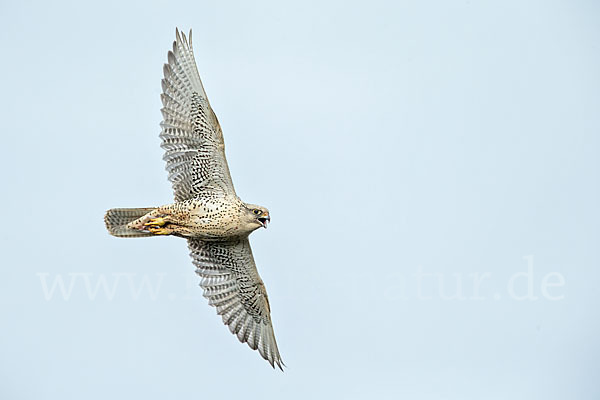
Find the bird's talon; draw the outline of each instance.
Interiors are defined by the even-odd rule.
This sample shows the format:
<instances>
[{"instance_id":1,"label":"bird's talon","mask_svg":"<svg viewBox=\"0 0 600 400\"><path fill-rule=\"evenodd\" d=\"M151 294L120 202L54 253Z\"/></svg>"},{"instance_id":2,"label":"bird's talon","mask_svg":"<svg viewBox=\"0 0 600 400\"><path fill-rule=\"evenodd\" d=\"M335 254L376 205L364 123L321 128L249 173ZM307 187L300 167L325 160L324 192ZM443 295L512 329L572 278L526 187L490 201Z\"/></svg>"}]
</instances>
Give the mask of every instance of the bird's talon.
<instances>
[{"instance_id":1,"label":"bird's talon","mask_svg":"<svg viewBox=\"0 0 600 400\"><path fill-rule=\"evenodd\" d=\"M164 218L159 218L154 218L150 219L147 223L144 224L144 226L149 227L156 227L163 226L167 223Z\"/></svg>"},{"instance_id":2,"label":"bird's talon","mask_svg":"<svg viewBox=\"0 0 600 400\"><path fill-rule=\"evenodd\" d=\"M171 231L173 230L166 228L162 228L155 226L150 226L149 228L148 226L148 231L153 234L158 235L167 235L173 232Z\"/></svg>"}]
</instances>

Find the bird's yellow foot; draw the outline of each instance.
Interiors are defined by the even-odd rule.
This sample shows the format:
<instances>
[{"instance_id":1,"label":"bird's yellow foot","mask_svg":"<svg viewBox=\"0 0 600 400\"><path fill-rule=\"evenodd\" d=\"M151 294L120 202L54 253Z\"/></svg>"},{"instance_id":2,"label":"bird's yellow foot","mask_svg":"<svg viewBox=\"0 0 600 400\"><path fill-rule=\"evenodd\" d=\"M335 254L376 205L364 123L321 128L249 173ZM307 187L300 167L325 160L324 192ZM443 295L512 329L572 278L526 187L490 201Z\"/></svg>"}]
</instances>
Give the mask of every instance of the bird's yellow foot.
<instances>
[{"instance_id":1,"label":"bird's yellow foot","mask_svg":"<svg viewBox=\"0 0 600 400\"><path fill-rule=\"evenodd\" d=\"M173 231L172 229L166 228L161 228L157 226L151 226L147 227L147 229L150 233L157 235L168 235L172 233Z\"/></svg>"},{"instance_id":2,"label":"bird's yellow foot","mask_svg":"<svg viewBox=\"0 0 600 400\"><path fill-rule=\"evenodd\" d=\"M149 221L145 223L144 226L149 227L158 227L163 226L168 222L163 218L159 218L152 218L148 220Z\"/></svg>"}]
</instances>

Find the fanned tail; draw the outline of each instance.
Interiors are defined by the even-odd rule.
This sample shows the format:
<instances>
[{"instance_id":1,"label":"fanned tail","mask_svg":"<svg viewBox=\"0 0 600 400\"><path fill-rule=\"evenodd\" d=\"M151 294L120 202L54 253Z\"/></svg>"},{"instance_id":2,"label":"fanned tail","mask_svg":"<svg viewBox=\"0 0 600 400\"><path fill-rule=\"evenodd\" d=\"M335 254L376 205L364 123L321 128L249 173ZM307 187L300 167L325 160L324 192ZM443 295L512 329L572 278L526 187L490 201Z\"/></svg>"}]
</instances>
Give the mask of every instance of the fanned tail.
<instances>
[{"instance_id":1,"label":"fanned tail","mask_svg":"<svg viewBox=\"0 0 600 400\"><path fill-rule=\"evenodd\" d=\"M105 215L104 219L107 229L111 235L118 237L123 237L127 238L132 237L142 237L155 236L148 232L128 228L127 224L138 219L156 209L156 207L152 207L150 208L117 208L108 210Z\"/></svg>"}]
</instances>

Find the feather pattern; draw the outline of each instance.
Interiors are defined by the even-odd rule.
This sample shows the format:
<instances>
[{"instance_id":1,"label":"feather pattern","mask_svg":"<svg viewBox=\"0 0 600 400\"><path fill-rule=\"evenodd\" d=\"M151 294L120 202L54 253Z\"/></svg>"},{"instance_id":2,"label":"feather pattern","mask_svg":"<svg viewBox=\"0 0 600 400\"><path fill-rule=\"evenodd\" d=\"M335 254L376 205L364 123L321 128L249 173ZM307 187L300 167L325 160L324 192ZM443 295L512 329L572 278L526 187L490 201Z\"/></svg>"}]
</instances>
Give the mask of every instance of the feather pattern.
<instances>
[{"instance_id":1,"label":"feather pattern","mask_svg":"<svg viewBox=\"0 0 600 400\"><path fill-rule=\"evenodd\" d=\"M240 238L231 241L223 242L208 242L197 239L189 239L188 244L193 262L197 268L196 272L202 279L200 285L204 290L204 296L209 300L209 304L217 308L217 313L221 316L223 321L242 343L246 343L253 349L258 350L262 357L273 366L277 365L281 370L284 365L279 353L273 330L268 299L265 287L257 271L251 249L247 238Z\"/></svg>"},{"instance_id":2,"label":"feather pattern","mask_svg":"<svg viewBox=\"0 0 600 400\"><path fill-rule=\"evenodd\" d=\"M177 30L173 50L168 53L168 63L164 65L161 98L163 104L161 130L162 147L165 151L166 169L173 186L175 200L179 202L197 197L198 195L218 197L226 195L236 195L226 160L222 130L215 114L210 105L196 67L191 42L191 30L189 39Z\"/></svg>"}]
</instances>

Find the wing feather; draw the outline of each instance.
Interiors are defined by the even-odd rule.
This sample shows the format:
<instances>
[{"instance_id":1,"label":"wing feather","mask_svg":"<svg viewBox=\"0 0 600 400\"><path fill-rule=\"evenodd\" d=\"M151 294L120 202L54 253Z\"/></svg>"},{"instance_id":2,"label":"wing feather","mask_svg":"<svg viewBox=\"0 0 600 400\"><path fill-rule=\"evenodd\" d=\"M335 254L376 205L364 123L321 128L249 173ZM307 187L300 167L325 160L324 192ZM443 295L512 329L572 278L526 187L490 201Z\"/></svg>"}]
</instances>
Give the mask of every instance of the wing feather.
<instances>
[{"instance_id":1,"label":"wing feather","mask_svg":"<svg viewBox=\"0 0 600 400\"><path fill-rule=\"evenodd\" d=\"M202 278L200 285L204 290L204 295L208 300L210 305L215 306L223 321L242 343L246 343L254 350L258 349L260 355L273 366L277 365L281 370L284 365L281 359L276 342L271 320L269 303L265 287L258 273L252 254L248 239L244 238L228 242L205 242L198 239L189 239L188 243L197 274Z\"/></svg>"},{"instance_id":2,"label":"wing feather","mask_svg":"<svg viewBox=\"0 0 600 400\"><path fill-rule=\"evenodd\" d=\"M227 164L221 127L210 105L197 70L191 43L191 30L189 41L185 35L176 30L176 39L173 44L173 50L168 52L168 63L164 65L163 71L164 77L161 83L162 89L161 99L163 103L161 129L162 148L166 151L164 157L169 179L172 183L176 202L193 198L201 194L217 196L236 194Z\"/></svg>"}]
</instances>

